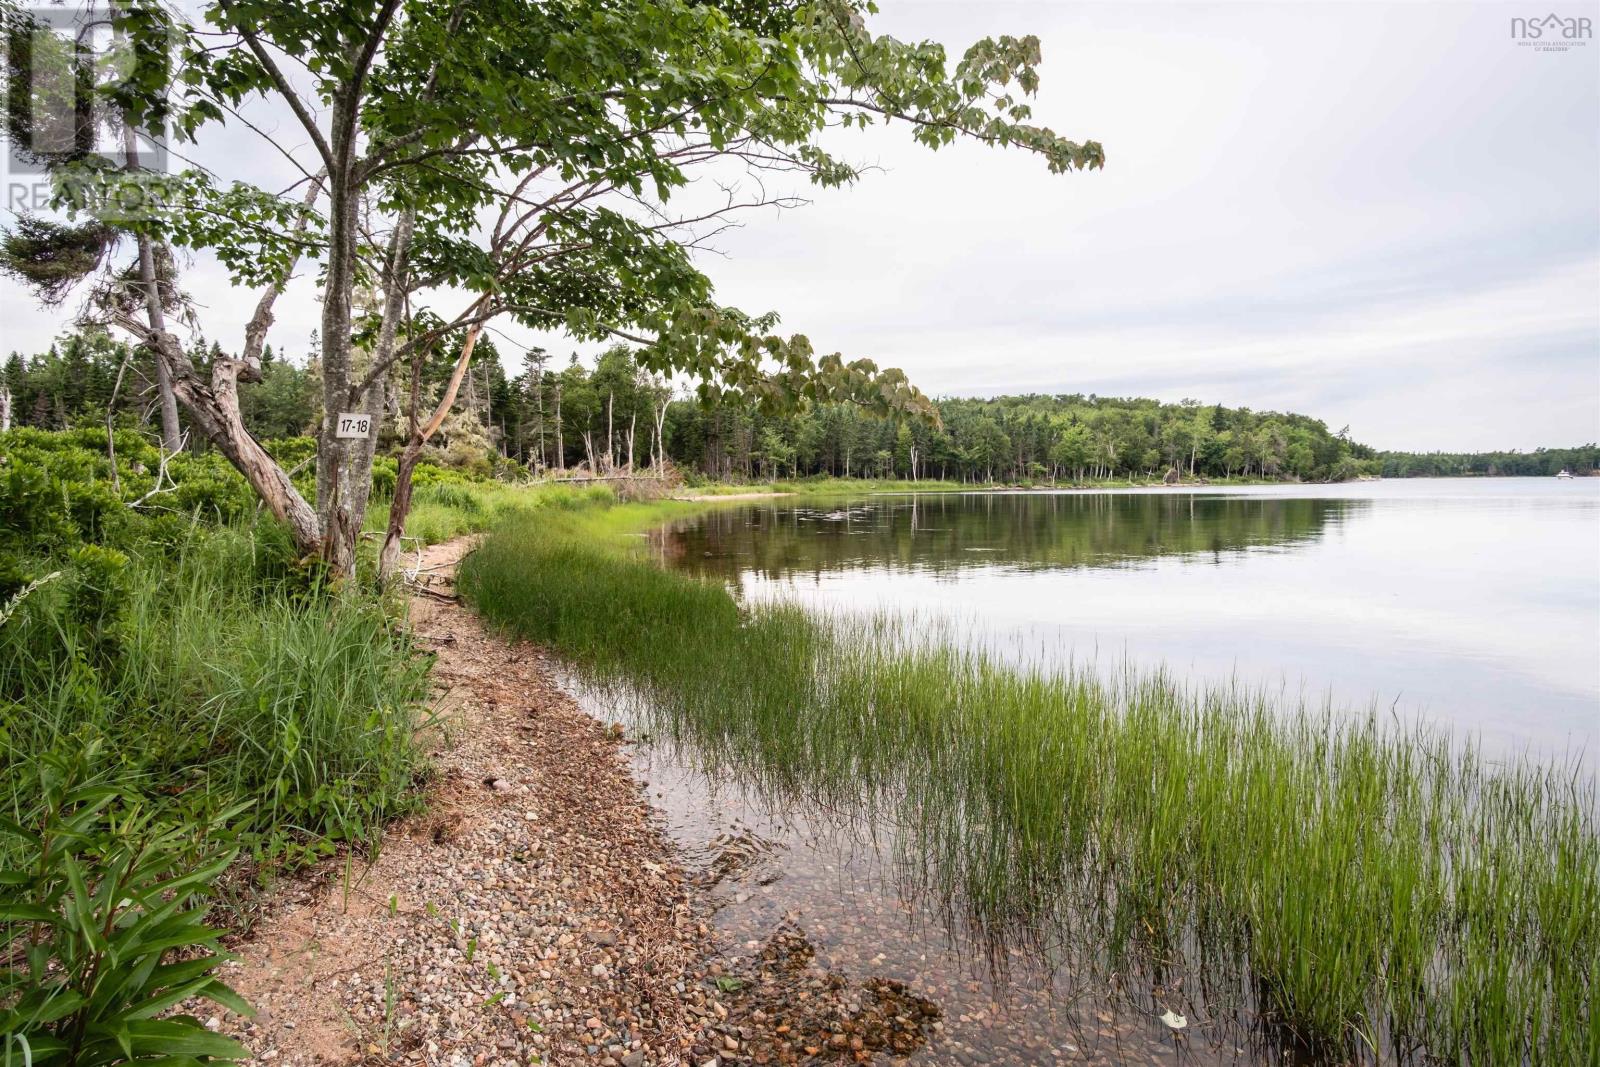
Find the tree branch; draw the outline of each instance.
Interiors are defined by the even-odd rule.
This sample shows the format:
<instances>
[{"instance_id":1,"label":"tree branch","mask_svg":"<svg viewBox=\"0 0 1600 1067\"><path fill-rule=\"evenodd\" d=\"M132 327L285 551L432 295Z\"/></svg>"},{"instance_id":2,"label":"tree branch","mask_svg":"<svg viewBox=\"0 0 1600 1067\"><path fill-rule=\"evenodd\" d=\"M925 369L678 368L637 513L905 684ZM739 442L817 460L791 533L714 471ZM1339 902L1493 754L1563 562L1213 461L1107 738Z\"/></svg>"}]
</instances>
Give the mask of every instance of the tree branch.
<instances>
[{"instance_id":1,"label":"tree branch","mask_svg":"<svg viewBox=\"0 0 1600 1067\"><path fill-rule=\"evenodd\" d=\"M253 31L235 22L227 0L219 0L221 9L228 14L236 30L244 41L310 137L328 169L333 168L333 154L328 142L317 125L314 117L287 80L273 58Z\"/></svg>"}]
</instances>

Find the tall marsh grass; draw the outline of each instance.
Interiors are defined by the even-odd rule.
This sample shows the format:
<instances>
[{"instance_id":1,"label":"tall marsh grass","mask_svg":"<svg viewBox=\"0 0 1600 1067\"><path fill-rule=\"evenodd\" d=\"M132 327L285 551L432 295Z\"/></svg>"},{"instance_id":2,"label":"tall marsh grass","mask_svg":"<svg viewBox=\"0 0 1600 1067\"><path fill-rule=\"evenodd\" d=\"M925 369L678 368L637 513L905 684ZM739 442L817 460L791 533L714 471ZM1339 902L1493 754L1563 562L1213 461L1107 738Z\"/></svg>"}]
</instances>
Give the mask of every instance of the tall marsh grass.
<instances>
[{"instance_id":1,"label":"tall marsh grass","mask_svg":"<svg viewBox=\"0 0 1600 1067\"><path fill-rule=\"evenodd\" d=\"M570 486L552 482L521 486L489 482L459 482L440 481L417 486L406 522L407 549L440 543L462 535L484 531L515 516L544 508L566 509L598 505L615 500L611 490L603 485ZM368 505L365 528L370 531L386 530L390 499L375 497Z\"/></svg>"},{"instance_id":2,"label":"tall marsh grass","mask_svg":"<svg viewBox=\"0 0 1600 1067\"><path fill-rule=\"evenodd\" d=\"M625 686L651 709L654 725L775 798L848 808L892 824L913 883L992 937L1068 937L1090 930L1105 960L1190 961L1249 985L1257 1020L1335 1058L1487 1064L1600 1063L1595 986L1600 950L1600 850L1593 779L1584 767L1490 762L1473 744L1367 717L1291 707L1242 688L1188 689L1166 674L1015 667L896 618L823 617L782 602L741 608L722 587L667 572L625 547L624 532L671 513L661 508L555 512L500 528L465 564L460 588L488 619L564 654L595 684Z\"/></svg>"},{"instance_id":3,"label":"tall marsh grass","mask_svg":"<svg viewBox=\"0 0 1600 1067\"><path fill-rule=\"evenodd\" d=\"M176 545L147 544L124 554L96 551L113 563L86 574L71 565L65 578L33 593L0 630L0 802L8 814L28 807L33 759L98 743L116 766L107 770L173 811L218 811L248 801L241 826L258 857L297 860L327 850L331 841L365 838L407 806L423 764L412 740L426 688L426 667L382 601L357 589L331 593L295 569L283 532L267 524L251 529L197 529Z\"/></svg>"}]
</instances>

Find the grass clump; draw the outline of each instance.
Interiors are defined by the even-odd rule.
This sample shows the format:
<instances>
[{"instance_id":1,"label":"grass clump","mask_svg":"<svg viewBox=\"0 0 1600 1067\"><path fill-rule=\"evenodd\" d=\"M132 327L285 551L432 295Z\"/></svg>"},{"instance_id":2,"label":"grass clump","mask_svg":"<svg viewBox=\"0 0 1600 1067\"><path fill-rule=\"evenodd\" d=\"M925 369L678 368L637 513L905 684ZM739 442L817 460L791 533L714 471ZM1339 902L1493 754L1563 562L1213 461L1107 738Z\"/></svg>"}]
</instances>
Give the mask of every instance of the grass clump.
<instances>
[{"instance_id":1,"label":"grass clump","mask_svg":"<svg viewBox=\"0 0 1600 1067\"><path fill-rule=\"evenodd\" d=\"M405 806L422 764L411 742L425 688L425 667L378 599L352 591L333 593L294 567L281 530L267 528L196 530L176 546L115 549L85 545L70 555L61 579L35 590L0 630L0 706L6 710L0 740L0 796L11 811L27 805L31 779L26 769L34 756L95 742L118 765L117 778L142 783L142 792L165 802L219 810L247 801L240 828L259 859L300 861L328 851L334 841L364 839Z\"/></svg>"},{"instance_id":2,"label":"grass clump","mask_svg":"<svg viewBox=\"0 0 1600 1067\"><path fill-rule=\"evenodd\" d=\"M434 480L416 487L404 530L408 547L437 544L468 534L482 532L519 514L525 514L542 508L569 509L614 501L612 491L603 485L573 486L550 483L514 485L504 483ZM375 498L367 507L366 530L380 532L386 529L390 502L388 498Z\"/></svg>"},{"instance_id":3,"label":"grass clump","mask_svg":"<svg viewBox=\"0 0 1600 1067\"><path fill-rule=\"evenodd\" d=\"M894 826L907 890L931 895L991 939L1085 939L1110 970L1129 959L1220 973L1249 988L1253 1020L1338 1058L1499 1064L1600 1062L1594 986L1600 951L1600 854L1592 780L1581 768L1489 763L1471 743L1322 709L1284 708L1244 688L1188 689L1166 674L1012 667L906 619L819 616L783 602L742 607L721 587L664 571L628 548L627 534L674 513L662 505L559 513L501 527L464 565L461 589L489 619L567 655L596 684L623 686L641 697L654 727L780 802L801 801L863 813Z\"/></svg>"},{"instance_id":4,"label":"grass clump","mask_svg":"<svg viewBox=\"0 0 1600 1067\"><path fill-rule=\"evenodd\" d=\"M24 430L0 434L0 645L0 813L14 822L38 800L39 783L28 767L41 758L95 749L103 754L95 772L146 799L152 816L190 824L247 805L231 822L245 850L260 862L299 862L331 850L333 842L366 838L404 806L422 766L411 741L425 689L425 668L395 622L395 605L353 583L330 584L315 566L299 562L285 531L263 517L246 483L215 454L181 454L164 465L154 447L135 432L86 429L52 433ZM287 441L288 455L307 443Z\"/></svg>"}]
</instances>

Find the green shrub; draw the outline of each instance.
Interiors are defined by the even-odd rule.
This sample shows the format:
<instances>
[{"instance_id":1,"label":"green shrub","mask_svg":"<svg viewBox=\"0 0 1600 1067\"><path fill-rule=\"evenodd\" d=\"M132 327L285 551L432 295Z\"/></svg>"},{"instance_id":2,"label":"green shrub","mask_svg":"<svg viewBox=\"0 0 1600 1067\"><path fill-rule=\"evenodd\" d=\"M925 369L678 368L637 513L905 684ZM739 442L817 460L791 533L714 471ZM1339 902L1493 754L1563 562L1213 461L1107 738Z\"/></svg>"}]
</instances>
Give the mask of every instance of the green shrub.
<instances>
[{"instance_id":1,"label":"green shrub","mask_svg":"<svg viewBox=\"0 0 1600 1067\"><path fill-rule=\"evenodd\" d=\"M310 470L316 454L316 443L315 438L307 436L282 438L266 441L264 445L269 454L287 470L299 467Z\"/></svg>"}]
</instances>

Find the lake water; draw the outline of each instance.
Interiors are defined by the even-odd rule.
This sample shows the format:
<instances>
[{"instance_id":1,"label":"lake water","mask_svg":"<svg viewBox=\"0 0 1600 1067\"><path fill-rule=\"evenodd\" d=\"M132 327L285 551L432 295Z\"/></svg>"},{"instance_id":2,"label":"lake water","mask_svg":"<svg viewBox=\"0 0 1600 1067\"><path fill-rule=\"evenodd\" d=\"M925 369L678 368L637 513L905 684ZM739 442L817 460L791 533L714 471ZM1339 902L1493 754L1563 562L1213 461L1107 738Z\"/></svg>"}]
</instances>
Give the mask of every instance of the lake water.
<instances>
[{"instance_id":1,"label":"lake water","mask_svg":"<svg viewBox=\"0 0 1600 1067\"><path fill-rule=\"evenodd\" d=\"M957 618L1000 651L1021 657L1168 666L1177 677L1201 682L1235 680L1362 712L1374 706L1480 737L1491 752L1512 749L1553 757L1600 742L1600 479L1421 479L1327 485L1131 491L881 496L846 506L798 505L779 499L713 514L672 531L662 550L680 568L726 578L747 597L788 596L834 610L896 609Z\"/></svg>"},{"instance_id":2,"label":"lake water","mask_svg":"<svg viewBox=\"0 0 1600 1067\"><path fill-rule=\"evenodd\" d=\"M723 509L655 536L655 548L672 567L728 581L746 598L784 596L838 611L897 610L964 622L956 630L1017 658L1168 667L1178 678L1281 688L1287 701L1330 699L1358 714L1373 706L1482 738L1485 747L1555 759L1592 749L1600 736L1600 480L1436 480L1235 489L881 496L844 505L800 504L780 498ZM635 766L713 904L716 930L731 973L748 975L781 956L818 989L833 989L843 1012L873 1002L886 979L937 1010L939 1023L921 1029L908 1061L923 1067L1053 1064L1284 1064L1305 1054L1251 1024L1253 992L1249 985L1208 984L1193 973L1100 967L1093 933L1066 927L1049 947L993 946L919 895L896 860L896 827L848 811L824 810L709 768L692 746L652 736L648 718L624 696L582 691L596 715L631 720ZM1182 1030L1161 1021L1168 1012L1184 1017Z\"/></svg>"}]
</instances>

